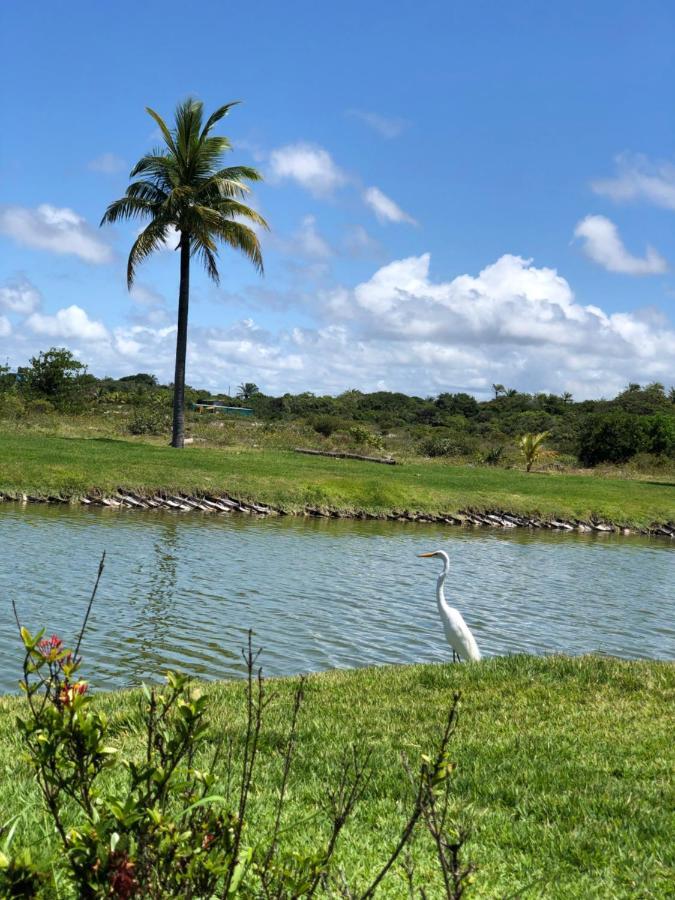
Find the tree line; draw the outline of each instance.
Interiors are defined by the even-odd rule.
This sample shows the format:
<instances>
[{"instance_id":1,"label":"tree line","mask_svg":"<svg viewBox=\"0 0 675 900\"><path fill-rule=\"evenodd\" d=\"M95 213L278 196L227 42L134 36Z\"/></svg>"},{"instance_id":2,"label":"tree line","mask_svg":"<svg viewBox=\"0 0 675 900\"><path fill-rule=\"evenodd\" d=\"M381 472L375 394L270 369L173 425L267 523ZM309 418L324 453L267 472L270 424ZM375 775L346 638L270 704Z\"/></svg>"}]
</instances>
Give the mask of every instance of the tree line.
<instances>
[{"instance_id":1,"label":"tree line","mask_svg":"<svg viewBox=\"0 0 675 900\"><path fill-rule=\"evenodd\" d=\"M183 393L188 406L201 400L216 400L226 405L251 407L257 421L273 423L304 421L326 439L338 431L361 431L374 437L403 429L415 439L420 452L428 456L471 457L481 453L486 462L499 462L501 448L525 434L548 433L547 446L561 453L576 457L585 465L625 462L640 453L675 459L675 389L656 382L643 386L631 382L615 398L575 401L571 394L527 393L504 387L488 400L479 400L465 392L444 392L432 397L411 396L400 392L347 390L336 397L311 393L266 395L252 382L243 382L232 395L212 393L186 385ZM161 385L152 373L129 374L120 378L97 378L65 348L52 348L33 357L28 365L13 371L0 366L0 411L5 419L32 409L65 413L91 413L117 405L146 411L171 409L173 402L173 384Z\"/></svg>"}]
</instances>

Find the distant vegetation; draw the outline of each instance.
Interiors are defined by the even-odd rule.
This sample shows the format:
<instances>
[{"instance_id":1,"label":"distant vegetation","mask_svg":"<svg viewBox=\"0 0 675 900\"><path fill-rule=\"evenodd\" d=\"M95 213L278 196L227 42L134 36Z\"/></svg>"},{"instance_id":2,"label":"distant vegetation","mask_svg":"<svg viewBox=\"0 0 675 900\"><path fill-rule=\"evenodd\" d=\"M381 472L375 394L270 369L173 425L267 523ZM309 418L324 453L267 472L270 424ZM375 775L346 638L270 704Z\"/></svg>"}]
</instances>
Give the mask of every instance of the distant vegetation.
<instances>
[{"instance_id":1,"label":"distant vegetation","mask_svg":"<svg viewBox=\"0 0 675 900\"><path fill-rule=\"evenodd\" d=\"M545 443L538 448L536 467L560 469L625 464L637 471L661 471L675 468L675 388L656 383L645 386L630 384L614 399L575 401L570 394L527 394L495 385L492 399L480 402L467 393L446 393L424 398L383 391L371 393L349 390L336 397L306 393L273 397L262 393L254 383L244 382L232 396L186 387L186 403L216 399L229 406L246 406L255 410L253 421L236 422L216 414L187 413L187 434L210 446L242 444L287 449L298 445L329 449L353 449L410 457L440 457L489 465L523 466L522 438L547 433ZM14 372L0 366L0 420L71 434L170 436L173 385L160 385L151 373L135 373L118 379L94 377L68 350L51 347Z\"/></svg>"}]
</instances>

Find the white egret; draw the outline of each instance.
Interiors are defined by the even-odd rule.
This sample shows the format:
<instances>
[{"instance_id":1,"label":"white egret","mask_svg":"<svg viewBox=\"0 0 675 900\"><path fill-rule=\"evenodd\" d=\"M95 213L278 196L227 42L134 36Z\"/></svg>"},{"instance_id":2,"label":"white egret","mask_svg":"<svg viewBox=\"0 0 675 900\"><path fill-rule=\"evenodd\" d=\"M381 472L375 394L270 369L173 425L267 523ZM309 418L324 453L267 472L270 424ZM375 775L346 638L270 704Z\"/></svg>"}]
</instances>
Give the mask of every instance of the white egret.
<instances>
[{"instance_id":1,"label":"white egret","mask_svg":"<svg viewBox=\"0 0 675 900\"><path fill-rule=\"evenodd\" d=\"M449 571L450 561L447 553L443 551L435 551L418 555L422 558L439 557L443 559L444 567L438 577L436 590L438 611L442 622L446 638L453 650L453 659L456 653L460 660L477 661L481 660L481 654L474 637L460 612L448 604L445 598L443 586Z\"/></svg>"}]
</instances>

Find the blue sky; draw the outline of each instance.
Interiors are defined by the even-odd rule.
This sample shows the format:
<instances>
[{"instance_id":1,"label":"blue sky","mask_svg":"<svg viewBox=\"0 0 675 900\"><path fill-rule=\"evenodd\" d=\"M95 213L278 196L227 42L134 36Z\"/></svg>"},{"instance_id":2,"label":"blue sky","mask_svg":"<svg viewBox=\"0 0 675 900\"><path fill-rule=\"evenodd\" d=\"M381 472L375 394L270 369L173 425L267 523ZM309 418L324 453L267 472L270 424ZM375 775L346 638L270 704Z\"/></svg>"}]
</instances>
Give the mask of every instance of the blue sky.
<instances>
[{"instance_id":1,"label":"blue sky","mask_svg":"<svg viewBox=\"0 0 675 900\"><path fill-rule=\"evenodd\" d=\"M223 123L235 147L230 159L256 165L267 179L251 199L272 225L263 239L267 275L261 280L245 261L223 251L220 289L194 271L188 381L215 389L253 380L268 392L400 389L425 395L453 389L484 395L495 381L526 390L572 391L577 397L611 395L629 381L675 383L675 134L671 86L674 80L675 10L669 2L418 2L412 6L379 2L200 4L198 20L175 1L109 4L72 1L65 4L7 2L0 9L0 45L6 77L1 92L5 124L0 142L0 358L15 365L51 345L68 346L99 375L149 370L171 379L178 259L167 250L141 268L136 293L128 295L123 274L133 227L97 228L106 204L123 193L132 162L159 142L145 105L170 118L176 103L191 94L210 108L235 98L244 101Z\"/></svg>"}]
</instances>

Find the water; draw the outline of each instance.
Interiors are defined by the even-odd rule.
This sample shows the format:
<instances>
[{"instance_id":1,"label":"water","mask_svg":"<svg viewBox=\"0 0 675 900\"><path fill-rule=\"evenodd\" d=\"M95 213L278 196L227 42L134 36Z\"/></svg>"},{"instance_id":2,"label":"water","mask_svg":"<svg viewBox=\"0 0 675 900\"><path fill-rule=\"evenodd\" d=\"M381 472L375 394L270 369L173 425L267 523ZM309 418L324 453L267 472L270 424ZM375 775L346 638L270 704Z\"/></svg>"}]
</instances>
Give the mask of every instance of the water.
<instances>
[{"instance_id":1,"label":"water","mask_svg":"<svg viewBox=\"0 0 675 900\"><path fill-rule=\"evenodd\" d=\"M272 519L3 504L0 515L0 693L16 690L21 652L10 603L15 599L23 624L36 631L41 626L72 641L82 617L103 549L108 561L83 647L87 676L100 689L159 679L169 666L207 678L239 677L243 670L240 649L252 627L267 675L374 664L448 660L449 654L435 606L434 592L439 560L418 560L416 553L445 548L453 563L446 589L448 599L462 610L484 654L595 652L633 658L675 659L675 547L665 540L605 535L470 531L433 525L279 518Z\"/></svg>"}]
</instances>

